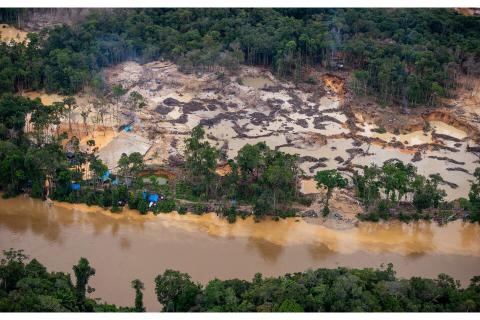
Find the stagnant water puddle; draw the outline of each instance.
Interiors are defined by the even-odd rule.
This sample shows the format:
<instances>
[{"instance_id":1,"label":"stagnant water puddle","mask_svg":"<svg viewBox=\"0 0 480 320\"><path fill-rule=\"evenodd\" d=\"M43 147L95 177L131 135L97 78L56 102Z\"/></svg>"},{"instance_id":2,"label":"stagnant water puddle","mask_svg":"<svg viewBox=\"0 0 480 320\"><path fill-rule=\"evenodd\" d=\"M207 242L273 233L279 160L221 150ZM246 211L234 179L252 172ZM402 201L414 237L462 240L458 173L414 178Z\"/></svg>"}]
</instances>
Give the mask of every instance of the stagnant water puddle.
<instances>
[{"instance_id":1,"label":"stagnant water puddle","mask_svg":"<svg viewBox=\"0 0 480 320\"><path fill-rule=\"evenodd\" d=\"M137 277L146 284L145 302L149 312L161 309L154 295L154 277L168 268L188 272L194 280L203 283L215 278L225 279L230 278L251 279L257 271L270 276L322 267L333 268L339 266L362 267L378 267L383 263L393 262L398 275L405 277L415 276L435 277L440 273L447 273L466 284L473 275L480 274L480 226L457 221L441 227L433 223L421 222L408 224L398 223L360 223L358 227L347 230L335 230L299 219L289 219L276 222L268 219L257 224L250 218L231 224L213 214L199 216L191 215L166 214L141 216L136 212L126 210L120 214L112 214L99 208L61 203L52 204L23 197L0 201L0 249L17 248L25 249L26 253L37 258L50 269L71 272L71 268L81 256L88 258L97 271L90 284L97 289L94 296L101 297L110 302L122 305L133 305L134 293L130 286L130 281Z\"/></svg>"},{"instance_id":2,"label":"stagnant water puddle","mask_svg":"<svg viewBox=\"0 0 480 320\"><path fill-rule=\"evenodd\" d=\"M268 77L264 76L246 76L241 79L242 83L246 86L248 86L257 89L262 89L268 86L274 85L274 82L269 79Z\"/></svg>"},{"instance_id":3,"label":"stagnant water puddle","mask_svg":"<svg viewBox=\"0 0 480 320\"><path fill-rule=\"evenodd\" d=\"M377 126L366 123L360 125L364 130L364 132L359 134L365 136L374 138L378 138L386 142L398 141L404 143L409 146L413 145L417 145L429 143L433 143L433 139L432 135L433 131L437 134L447 135L456 139L460 139L461 140L467 137L466 132L440 121L430 121L431 130L425 133L421 130L415 131L409 133L401 134L396 134L387 132L385 133L379 133L371 130L379 128Z\"/></svg>"}]
</instances>

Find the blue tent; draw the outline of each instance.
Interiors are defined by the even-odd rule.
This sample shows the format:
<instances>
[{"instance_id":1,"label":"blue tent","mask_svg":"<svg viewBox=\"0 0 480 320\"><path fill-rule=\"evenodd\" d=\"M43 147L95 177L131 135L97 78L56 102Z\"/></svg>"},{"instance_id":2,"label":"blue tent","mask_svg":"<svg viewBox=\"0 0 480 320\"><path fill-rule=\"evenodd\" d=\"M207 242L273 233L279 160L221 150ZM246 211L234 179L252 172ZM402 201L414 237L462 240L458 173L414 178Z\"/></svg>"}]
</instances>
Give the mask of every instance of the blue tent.
<instances>
[{"instance_id":1,"label":"blue tent","mask_svg":"<svg viewBox=\"0 0 480 320\"><path fill-rule=\"evenodd\" d=\"M110 174L111 173L107 170L102 176L101 178L103 182L104 182L109 179Z\"/></svg>"},{"instance_id":2,"label":"blue tent","mask_svg":"<svg viewBox=\"0 0 480 320\"><path fill-rule=\"evenodd\" d=\"M148 201L151 202L156 202L154 203L158 202L159 198L159 195L157 194L150 194L148 198Z\"/></svg>"},{"instance_id":3,"label":"blue tent","mask_svg":"<svg viewBox=\"0 0 480 320\"><path fill-rule=\"evenodd\" d=\"M78 183L72 183L71 185L71 189L75 191L81 190L80 189L80 184Z\"/></svg>"}]
</instances>

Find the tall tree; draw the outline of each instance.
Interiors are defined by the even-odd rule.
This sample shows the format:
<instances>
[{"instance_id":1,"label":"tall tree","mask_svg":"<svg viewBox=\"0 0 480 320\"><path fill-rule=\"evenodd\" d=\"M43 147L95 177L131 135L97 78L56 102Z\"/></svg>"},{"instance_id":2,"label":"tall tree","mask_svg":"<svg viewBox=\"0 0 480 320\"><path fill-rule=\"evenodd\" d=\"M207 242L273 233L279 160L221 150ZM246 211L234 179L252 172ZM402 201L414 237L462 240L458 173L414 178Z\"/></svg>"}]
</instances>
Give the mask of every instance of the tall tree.
<instances>
[{"instance_id":1,"label":"tall tree","mask_svg":"<svg viewBox=\"0 0 480 320\"><path fill-rule=\"evenodd\" d=\"M73 131L72 130L71 121L73 111L78 107L75 97L69 96L65 98L64 97L63 102L66 107L66 110L68 118L69 128L69 132Z\"/></svg>"},{"instance_id":2,"label":"tall tree","mask_svg":"<svg viewBox=\"0 0 480 320\"><path fill-rule=\"evenodd\" d=\"M215 169L217 165L218 151L210 145L208 141L203 141L205 133L204 129L200 126L196 126L192 131L191 136L185 140L186 148L185 153L186 163L185 165L189 175L188 178L191 183L197 187L196 193L207 196L211 193L213 182L215 178Z\"/></svg>"},{"instance_id":3,"label":"tall tree","mask_svg":"<svg viewBox=\"0 0 480 320\"><path fill-rule=\"evenodd\" d=\"M166 270L162 275L158 275L155 279L155 290L158 300L163 306L163 310L169 312L185 312L190 311L195 304L197 295L202 291L200 285L194 283L190 280L190 276L187 274L172 270Z\"/></svg>"},{"instance_id":4,"label":"tall tree","mask_svg":"<svg viewBox=\"0 0 480 320\"><path fill-rule=\"evenodd\" d=\"M126 94L127 90L125 89L120 85L114 85L112 88L112 94L115 100L116 104L116 116L117 126L119 122L119 102L121 97Z\"/></svg>"},{"instance_id":5,"label":"tall tree","mask_svg":"<svg viewBox=\"0 0 480 320\"><path fill-rule=\"evenodd\" d=\"M142 290L144 290L144 284L138 279L134 279L131 284L133 289L135 289L135 306L134 310L137 312L145 312L145 308L143 304L143 294Z\"/></svg>"},{"instance_id":6,"label":"tall tree","mask_svg":"<svg viewBox=\"0 0 480 320\"><path fill-rule=\"evenodd\" d=\"M474 174L475 179L471 184L470 190L468 195L471 209L472 213L471 213L473 216L471 220L474 221L480 221L480 167L479 167L475 169Z\"/></svg>"},{"instance_id":7,"label":"tall tree","mask_svg":"<svg viewBox=\"0 0 480 320\"><path fill-rule=\"evenodd\" d=\"M85 304L87 288L90 277L95 275L95 269L91 267L87 259L82 257L79 261L78 264L73 266L73 270L75 274L76 278L76 286L75 286L77 302L78 305L81 310L85 311Z\"/></svg>"},{"instance_id":8,"label":"tall tree","mask_svg":"<svg viewBox=\"0 0 480 320\"><path fill-rule=\"evenodd\" d=\"M327 189L325 201L325 205L323 211L324 216L328 215L330 211L329 208L329 201L335 188L345 188L347 184L347 180L341 176L341 175L338 171L334 169L335 170L328 170L318 171L313 179L317 182L318 189L323 187Z\"/></svg>"},{"instance_id":9,"label":"tall tree","mask_svg":"<svg viewBox=\"0 0 480 320\"><path fill-rule=\"evenodd\" d=\"M89 169L94 175L93 179L94 185L95 189L96 188L98 180L106 173L108 169L107 165L104 164L103 161L95 156L92 156L92 159L90 160Z\"/></svg>"}]
</instances>

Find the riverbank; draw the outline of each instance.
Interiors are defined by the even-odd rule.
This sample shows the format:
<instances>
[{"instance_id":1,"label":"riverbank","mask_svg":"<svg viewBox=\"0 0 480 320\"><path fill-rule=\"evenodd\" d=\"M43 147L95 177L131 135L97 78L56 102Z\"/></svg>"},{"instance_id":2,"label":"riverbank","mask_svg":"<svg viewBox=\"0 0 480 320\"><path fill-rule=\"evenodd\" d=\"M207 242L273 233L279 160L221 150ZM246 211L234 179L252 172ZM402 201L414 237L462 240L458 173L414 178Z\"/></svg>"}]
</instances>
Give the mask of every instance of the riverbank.
<instances>
[{"instance_id":1,"label":"riverbank","mask_svg":"<svg viewBox=\"0 0 480 320\"><path fill-rule=\"evenodd\" d=\"M152 219L159 215L167 214L201 216L207 214L214 215L230 224L234 224L240 220L251 219L256 223L261 223L267 221L277 222L285 219L304 222L309 224L322 225L332 229L348 229L357 227L359 222L382 223L408 223L422 221L435 223L442 225L456 221L462 221L468 223L479 224L467 219L468 212L459 208L446 210L442 215L435 215L435 209L427 210L422 213L418 213L409 205L399 206L399 212L403 211L408 214L403 213L391 215L382 215L364 212L359 202L351 196L344 190L334 190L330 205L333 210L326 216L322 215L323 204L320 195L316 195L310 206L294 206L298 212L293 216L283 217L268 215L258 218L246 209L251 210L251 206L238 206L235 221L230 221L228 216L219 211L220 205L210 201L202 202L195 202L179 199L175 199L177 210L165 212L149 210L145 213L141 213L138 209L129 209L127 204L115 211L111 207L107 208L96 205L88 205L84 203L75 203L48 199L43 201L48 205L54 205L68 209L79 210L85 212L99 212L114 219L121 219L125 217L129 219ZM16 197L31 198L27 193Z\"/></svg>"}]
</instances>

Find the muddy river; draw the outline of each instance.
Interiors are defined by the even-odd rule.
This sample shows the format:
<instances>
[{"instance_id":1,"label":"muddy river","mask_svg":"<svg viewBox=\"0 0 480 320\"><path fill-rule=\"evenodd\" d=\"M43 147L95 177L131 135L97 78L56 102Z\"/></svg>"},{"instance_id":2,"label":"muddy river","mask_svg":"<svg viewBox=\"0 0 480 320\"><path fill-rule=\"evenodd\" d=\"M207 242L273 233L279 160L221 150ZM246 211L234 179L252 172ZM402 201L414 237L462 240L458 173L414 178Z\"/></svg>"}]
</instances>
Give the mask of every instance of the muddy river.
<instances>
[{"instance_id":1,"label":"muddy river","mask_svg":"<svg viewBox=\"0 0 480 320\"><path fill-rule=\"evenodd\" d=\"M424 222L412 224L390 223L361 223L359 227L346 230L335 230L301 220L290 219L277 222L268 220L255 224L252 219L240 220L232 225L212 214L200 216L194 215L163 214L142 216L126 210L120 214L111 214L100 209L83 205L51 204L21 196L14 199L0 200L0 249L16 248L25 250L27 254L37 258L51 270L71 272L71 268L81 256L87 257L96 269L91 285L96 288L95 296L120 305L133 305L134 293L130 286L130 281L137 277L146 283L145 303L149 311L158 311L160 307L154 295L154 277L168 268L176 269L190 274L194 280L204 283L216 277L221 279L234 278L251 279L256 272L274 276L310 268L346 266L355 267L378 267L383 263L392 262L399 276L409 277L413 275L435 277L440 273L447 273L466 284L473 275L480 274L480 226L457 221L442 227Z\"/></svg>"}]
</instances>

